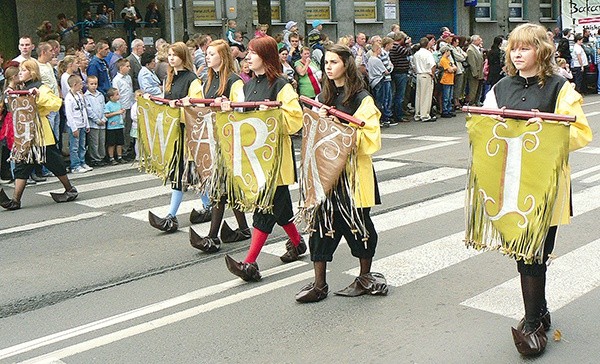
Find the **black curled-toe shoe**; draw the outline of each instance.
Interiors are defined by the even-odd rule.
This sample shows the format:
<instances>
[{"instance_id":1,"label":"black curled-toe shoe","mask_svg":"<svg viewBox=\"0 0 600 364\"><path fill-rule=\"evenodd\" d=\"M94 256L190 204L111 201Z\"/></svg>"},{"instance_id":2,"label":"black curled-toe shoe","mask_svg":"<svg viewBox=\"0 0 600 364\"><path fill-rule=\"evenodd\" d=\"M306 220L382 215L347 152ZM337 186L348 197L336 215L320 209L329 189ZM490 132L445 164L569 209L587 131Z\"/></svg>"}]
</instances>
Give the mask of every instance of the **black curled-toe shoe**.
<instances>
[{"instance_id":1,"label":"black curled-toe shoe","mask_svg":"<svg viewBox=\"0 0 600 364\"><path fill-rule=\"evenodd\" d=\"M52 198L55 202L60 203L69 202L75 200L78 196L78 192L76 188L75 187L71 187L71 189L62 193L54 193L50 192L50 194Z\"/></svg>"},{"instance_id":2,"label":"black curled-toe shoe","mask_svg":"<svg viewBox=\"0 0 600 364\"><path fill-rule=\"evenodd\" d=\"M302 303L308 303L317 302L321 301L327 297L328 293L328 286L326 283L322 288L317 288L313 281L302 288L295 296L296 301Z\"/></svg>"},{"instance_id":3,"label":"black curled-toe shoe","mask_svg":"<svg viewBox=\"0 0 600 364\"><path fill-rule=\"evenodd\" d=\"M548 332L551 326L551 319L550 312L546 309L540 316L540 320L544 328L544 331ZM525 318L522 318L519 322L516 329L522 332L525 324Z\"/></svg>"},{"instance_id":4,"label":"black curled-toe shoe","mask_svg":"<svg viewBox=\"0 0 600 364\"><path fill-rule=\"evenodd\" d=\"M225 220L223 224L220 231L220 235L222 243L231 243L245 240L251 238L251 232L250 228L241 229L239 228L232 230Z\"/></svg>"},{"instance_id":5,"label":"black curled-toe shoe","mask_svg":"<svg viewBox=\"0 0 600 364\"><path fill-rule=\"evenodd\" d=\"M252 263L246 263L238 262L228 255L225 255L225 259L228 270L233 274L239 277L243 280L248 282L252 281L257 282L261 280L261 276L256 262Z\"/></svg>"},{"instance_id":6,"label":"black curled-toe shoe","mask_svg":"<svg viewBox=\"0 0 600 364\"><path fill-rule=\"evenodd\" d=\"M190 223L195 224L207 222L211 220L212 216L212 209L207 209L200 211L198 211L194 209L192 209L192 210L189 217Z\"/></svg>"},{"instance_id":7,"label":"black curled-toe shoe","mask_svg":"<svg viewBox=\"0 0 600 364\"><path fill-rule=\"evenodd\" d=\"M17 210L21 208L21 204L20 201L17 201L13 199L10 199L3 190L4 189L0 189L0 206L7 210Z\"/></svg>"},{"instance_id":8,"label":"black curled-toe shoe","mask_svg":"<svg viewBox=\"0 0 600 364\"><path fill-rule=\"evenodd\" d=\"M357 277L354 282L344 289L333 293L333 294L350 297L354 297L366 294L375 295L387 295L388 291L387 281L381 273L371 272Z\"/></svg>"},{"instance_id":9,"label":"black curled-toe shoe","mask_svg":"<svg viewBox=\"0 0 600 364\"><path fill-rule=\"evenodd\" d=\"M529 332L525 332L525 329L519 330L511 327L514 342L518 352L524 356L535 356L540 354L544 351L547 344L547 337L544 329L544 325L540 322L538 326L535 330Z\"/></svg>"},{"instance_id":10,"label":"black curled-toe shoe","mask_svg":"<svg viewBox=\"0 0 600 364\"><path fill-rule=\"evenodd\" d=\"M221 240L217 237L202 237L197 234L191 226L190 228L190 242L193 247L207 253L214 253L220 250L221 246Z\"/></svg>"},{"instance_id":11,"label":"black curled-toe shoe","mask_svg":"<svg viewBox=\"0 0 600 364\"><path fill-rule=\"evenodd\" d=\"M302 237L298 246L294 246L291 240L289 238L286 243L286 252L280 257L281 261L285 263L289 263L298 260L300 256L305 253L307 249L307 245L306 245L304 240Z\"/></svg>"},{"instance_id":12,"label":"black curled-toe shoe","mask_svg":"<svg viewBox=\"0 0 600 364\"><path fill-rule=\"evenodd\" d=\"M160 218L155 215L149 210L148 216L148 220L151 226L163 232L172 233L178 230L178 221L176 217L169 214L164 218Z\"/></svg>"}]
</instances>

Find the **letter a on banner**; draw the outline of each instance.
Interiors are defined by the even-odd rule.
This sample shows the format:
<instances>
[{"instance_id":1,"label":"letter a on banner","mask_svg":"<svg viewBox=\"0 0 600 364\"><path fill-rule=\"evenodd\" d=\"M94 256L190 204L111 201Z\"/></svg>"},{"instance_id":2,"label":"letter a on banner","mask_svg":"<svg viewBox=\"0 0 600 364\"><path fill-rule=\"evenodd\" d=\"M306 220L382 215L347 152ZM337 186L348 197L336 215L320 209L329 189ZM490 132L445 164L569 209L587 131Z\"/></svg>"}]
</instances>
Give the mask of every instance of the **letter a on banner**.
<instances>
[{"instance_id":1,"label":"letter a on banner","mask_svg":"<svg viewBox=\"0 0 600 364\"><path fill-rule=\"evenodd\" d=\"M165 182L171 173L177 168L182 168L177 151L180 147L181 140L180 131L180 117L181 113L179 108L172 108L167 105L157 104L152 101L140 97L137 99L138 105L138 138L140 158L140 168L148 173L157 175Z\"/></svg>"},{"instance_id":2,"label":"letter a on banner","mask_svg":"<svg viewBox=\"0 0 600 364\"><path fill-rule=\"evenodd\" d=\"M568 161L569 127L558 123L544 122L528 125L524 122L510 119L503 123L487 116L475 115L468 118L467 124L472 154L467 191L466 222L466 244L478 248L500 249L504 253L519 260L523 259L526 263L541 262L543 251L543 242L548 231L554 210L565 202L557 199L559 180L564 172Z\"/></svg>"},{"instance_id":3,"label":"letter a on banner","mask_svg":"<svg viewBox=\"0 0 600 364\"><path fill-rule=\"evenodd\" d=\"M195 180L190 182L192 185L207 192L212 191L211 182L211 178L213 174L213 162L216 156L216 144L214 132L215 113L214 110L208 107L189 106L184 108L184 112L186 121L186 143L191 157L195 163L195 170L192 174ZM185 172L184 176L188 175Z\"/></svg>"},{"instance_id":4,"label":"letter a on banner","mask_svg":"<svg viewBox=\"0 0 600 364\"><path fill-rule=\"evenodd\" d=\"M216 133L219 146L218 150L219 166L227 190L222 192L227 194L229 203L234 207L244 211L252 211L256 209L268 211L272 208L272 202L281 165L281 153L283 131L282 114L280 108L271 110L244 112L218 112L216 119Z\"/></svg>"}]
</instances>

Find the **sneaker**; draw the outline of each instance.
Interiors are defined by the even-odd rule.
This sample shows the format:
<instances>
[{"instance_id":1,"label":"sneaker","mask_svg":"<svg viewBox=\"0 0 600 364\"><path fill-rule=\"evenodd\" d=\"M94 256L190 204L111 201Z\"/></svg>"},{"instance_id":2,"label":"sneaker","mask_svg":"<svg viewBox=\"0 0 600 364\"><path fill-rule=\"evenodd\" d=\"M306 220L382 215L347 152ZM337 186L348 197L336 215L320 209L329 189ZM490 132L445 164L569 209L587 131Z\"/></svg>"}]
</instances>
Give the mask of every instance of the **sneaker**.
<instances>
[{"instance_id":1,"label":"sneaker","mask_svg":"<svg viewBox=\"0 0 600 364\"><path fill-rule=\"evenodd\" d=\"M414 121L418 121L417 122L421 121L421 117L419 116L414 116Z\"/></svg>"},{"instance_id":2,"label":"sneaker","mask_svg":"<svg viewBox=\"0 0 600 364\"><path fill-rule=\"evenodd\" d=\"M26 185L35 185L38 183L30 177L27 180Z\"/></svg>"},{"instance_id":3,"label":"sneaker","mask_svg":"<svg viewBox=\"0 0 600 364\"><path fill-rule=\"evenodd\" d=\"M47 172L42 174L42 177L53 177L55 176L52 172L48 171Z\"/></svg>"},{"instance_id":4,"label":"sneaker","mask_svg":"<svg viewBox=\"0 0 600 364\"><path fill-rule=\"evenodd\" d=\"M120 164L124 164L128 162L124 159L122 158L117 158L116 161Z\"/></svg>"},{"instance_id":5,"label":"sneaker","mask_svg":"<svg viewBox=\"0 0 600 364\"><path fill-rule=\"evenodd\" d=\"M111 158L108 163L108 164L112 166L117 165L120 163L118 162L113 158Z\"/></svg>"},{"instance_id":6,"label":"sneaker","mask_svg":"<svg viewBox=\"0 0 600 364\"><path fill-rule=\"evenodd\" d=\"M380 123L380 127L389 127L390 125L391 124L387 121L384 121Z\"/></svg>"},{"instance_id":7,"label":"sneaker","mask_svg":"<svg viewBox=\"0 0 600 364\"><path fill-rule=\"evenodd\" d=\"M394 126L398 125L398 121L396 121L392 119L388 122L389 124L389 126Z\"/></svg>"},{"instance_id":8,"label":"sneaker","mask_svg":"<svg viewBox=\"0 0 600 364\"><path fill-rule=\"evenodd\" d=\"M74 174L78 174L85 173L88 171L81 166L79 166L77 167L73 169L72 168L72 173Z\"/></svg>"},{"instance_id":9,"label":"sneaker","mask_svg":"<svg viewBox=\"0 0 600 364\"><path fill-rule=\"evenodd\" d=\"M83 163L80 167L86 170L87 171L92 171L93 169L92 167L84 163L84 165Z\"/></svg>"}]
</instances>

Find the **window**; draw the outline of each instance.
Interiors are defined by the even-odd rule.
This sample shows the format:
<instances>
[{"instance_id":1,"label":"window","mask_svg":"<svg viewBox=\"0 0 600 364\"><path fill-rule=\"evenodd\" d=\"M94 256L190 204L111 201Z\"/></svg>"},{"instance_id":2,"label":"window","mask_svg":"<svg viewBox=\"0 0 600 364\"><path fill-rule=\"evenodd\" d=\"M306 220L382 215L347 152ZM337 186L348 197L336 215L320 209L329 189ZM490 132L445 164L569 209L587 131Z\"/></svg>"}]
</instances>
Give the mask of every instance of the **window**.
<instances>
[{"instance_id":1,"label":"window","mask_svg":"<svg viewBox=\"0 0 600 364\"><path fill-rule=\"evenodd\" d=\"M331 1L313 0L306 0L305 5L305 11L306 19L309 23L313 20L321 20L327 22L332 21L333 17L332 12Z\"/></svg>"},{"instance_id":2,"label":"window","mask_svg":"<svg viewBox=\"0 0 600 364\"><path fill-rule=\"evenodd\" d=\"M557 6L558 2L553 0L540 0L540 20L543 21L555 21L557 17L556 18L557 10Z\"/></svg>"},{"instance_id":3,"label":"window","mask_svg":"<svg viewBox=\"0 0 600 364\"><path fill-rule=\"evenodd\" d=\"M354 16L355 22L360 23L366 23L376 21L378 20L377 1L354 1Z\"/></svg>"},{"instance_id":4,"label":"window","mask_svg":"<svg viewBox=\"0 0 600 364\"><path fill-rule=\"evenodd\" d=\"M496 21L496 0L485 0L478 3L475 9L475 20L478 22L487 22Z\"/></svg>"},{"instance_id":5,"label":"window","mask_svg":"<svg viewBox=\"0 0 600 364\"><path fill-rule=\"evenodd\" d=\"M217 7L217 1L213 0L193 0L193 13L194 25L196 26L217 25L221 25L222 12L220 0Z\"/></svg>"},{"instance_id":6,"label":"window","mask_svg":"<svg viewBox=\"0 0 600 364\"><path fill-rule=\"evenodd\" d=\"M281 1L270 1L271 7L271 19L272 23L281 23L282 21ZM253 20L255 24L258 24L258 13L257 2L258 1L254 0L252 1L253 11Z\"/></svg>"},{"instance_id":7,"label":"window","mask_svg":"<svg viewBox=\"0 0 600 364\"><path fill-rule=\"evenodd\" d=\"M522 22L526 21L527 17L527 0L510 0L508 9L509 13L509 22Z\"/></svg>"}]
</instances>

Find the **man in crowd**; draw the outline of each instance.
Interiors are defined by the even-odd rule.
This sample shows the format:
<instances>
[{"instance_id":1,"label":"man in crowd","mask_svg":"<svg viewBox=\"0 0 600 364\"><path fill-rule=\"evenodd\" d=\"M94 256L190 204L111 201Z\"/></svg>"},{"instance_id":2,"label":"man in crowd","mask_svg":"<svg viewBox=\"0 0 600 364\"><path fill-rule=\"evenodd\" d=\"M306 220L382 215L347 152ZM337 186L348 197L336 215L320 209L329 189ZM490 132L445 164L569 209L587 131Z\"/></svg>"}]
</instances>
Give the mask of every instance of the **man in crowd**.
<instances>
[{"instance_id":1,"label":"man in crowd","mask_svg":"<svg viewBox=\"0 0 600 364\"><path fill-rule=\"evenodd\" d=\"M143 40L139 39L134 39L131 44L131 54L127 58L130 62L131 68L130 75L132 79L133 87L133 91L139 89L138 75L140 70L142 66L140 60L141 55L143 54L145 49Z\"/></svg>"},{"instance_id":2,"label":"man in crowd","mask_svg":"<svg viewBox=\"0 0 600 364\"><path fill-rule=\"evenodd\" d=\"M115 38L112 43L112 47L113 51L112 56L108 62L111 79L112 79L116 76L118 72L117 62L120 58L121 60L127 52L128 49L125 40L122 38Z\"/></svg>"},{"instance_id":3,"label":"man in crowd","mask_svg":"<svg viewBox=\"0 0 600 364\"><path fill-rule=\"evenodd\" d=\"M101 39L96 45L96 54L91 60L88 66L87 71L87 76L96 76L98 79L98 89L102 94L106 96L106 93L111 86L111 83L108 64L105 59L109 52L110 48L107 42Z\"/></svg>"},{"instance_id":4,"label":"man in crowd","mask_svg":"<svg viewBox=\"0 0 600 364\"><path fill-rule=\"evenodd\" d=\"M469 65L467 72L467 79L469 90L468 100L470 105L477 106L481 97L484 76L483 73L483 55L480 48L483 42L482 38L478 35L471 35L471 43L467 50L467 62Z\"/></svg>"},{"instance_id":5,"label":"man in crowd","mask_svg":"<svg viewBox=\"0 0 600 364\"><path fill-rule=\"evenodd\" d=\"M19 64L31 58L31 54L33 50L35 47L30 36L28 35L24 35L20 37L18 46L20 53L21 54L12 60L19 63Z\"/></svg>"}]
</instances>

